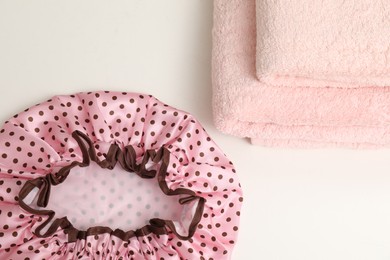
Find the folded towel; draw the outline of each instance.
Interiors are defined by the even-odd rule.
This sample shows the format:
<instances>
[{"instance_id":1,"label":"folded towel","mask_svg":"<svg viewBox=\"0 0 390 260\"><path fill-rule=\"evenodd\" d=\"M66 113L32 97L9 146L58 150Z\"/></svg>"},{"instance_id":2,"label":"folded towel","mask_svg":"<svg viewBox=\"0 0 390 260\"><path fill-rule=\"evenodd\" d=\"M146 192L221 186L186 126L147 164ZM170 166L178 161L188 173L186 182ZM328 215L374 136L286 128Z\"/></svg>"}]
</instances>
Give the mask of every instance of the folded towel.
<instances>
[{"instance_id":1,"label":"folded towel","mask_svg":"<svg viewBox=\"0 0 390 260\"><path fill-rule=\"evenodd\" d=\"M390 86L390 0L308 0L304 1L292 0L256 0L257 37L257 74L259 79L267 84L288 86L335 87L349 87Z\"/></svg>"},{"instance_id":2,"label":"folded towel","mask_svg":"<svg viewBox=\"0 0 390 260\"><path fill-rule=\"evenodd\" d=\"M256 74L256 27L255 0L215 0L213 39L213 99L214 121L217 128L224 133L251 138L253 143L269 146L310 147L338 146L349 147L372 148L390 146L390 87L376 88L335 88L275 87L265 85L258 80Z\"/></svg>"}]
</instances>

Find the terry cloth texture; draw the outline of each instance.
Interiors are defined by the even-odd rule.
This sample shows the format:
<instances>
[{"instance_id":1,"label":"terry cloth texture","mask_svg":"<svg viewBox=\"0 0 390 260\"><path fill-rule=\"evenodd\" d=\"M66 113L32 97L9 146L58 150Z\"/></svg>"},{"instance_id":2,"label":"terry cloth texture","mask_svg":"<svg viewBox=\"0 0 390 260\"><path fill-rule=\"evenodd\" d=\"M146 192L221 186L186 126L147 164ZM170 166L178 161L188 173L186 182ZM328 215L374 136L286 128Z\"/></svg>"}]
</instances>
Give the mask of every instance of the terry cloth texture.
<instances>
[{"instance_id":1,"label":"terry cloth texture","mask_svg":"<svg viewBox=\"0 0 390 260\"><path fill-rule=\"evenodd\" d=\"M324 87L353 87L390 86L390 2L386 0L344 0L310 0L306 1L288 0L256 0L257 38L257 74L260 80L270 85Z\"/></svg>"},{"instance_id":2,"label":"terry cloth texture","mask_svg":"<svg viewBox=\"0 0 390 260\"><path fill-rule=\"evenodd\" d=\"M216 0L214 12L213 47L213 101L214 121L217 128L224 133L251 138L252 143L267 146L298 147L333 147L337 146L359 148L376 148L390 146L390 87L340 88L331 88L270 86L259 81L256 74L256 0Z\"/></svg>"}]
</instances>

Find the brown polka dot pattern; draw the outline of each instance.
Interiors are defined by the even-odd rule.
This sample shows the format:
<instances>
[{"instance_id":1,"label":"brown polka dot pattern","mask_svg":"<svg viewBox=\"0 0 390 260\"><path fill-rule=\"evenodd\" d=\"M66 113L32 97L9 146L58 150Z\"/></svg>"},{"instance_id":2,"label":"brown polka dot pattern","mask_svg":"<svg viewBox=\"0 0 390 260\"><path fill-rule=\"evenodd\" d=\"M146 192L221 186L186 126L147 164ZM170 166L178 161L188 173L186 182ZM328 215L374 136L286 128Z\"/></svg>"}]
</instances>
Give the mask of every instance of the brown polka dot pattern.
<instances>
[{"instance_id":1,"label":"brown polka dot pattern","mask_svg":"<svg viewBox=\"0 0 390 260\"><path fill-rule=\"evenodd\" d=\"M47 101L25 110L6 122L0 132L0 259L209 259L229 259L238 234L242 192L233 165L200 125L191 115L164 104L151 96L131 93L107 92L92 92L66 96L57 96ZM135 149L136 156L141 159L146 150L157 150L164 146L170 153L170 161L167 171L166 181L170 189L175 190L182 188L189 189L206 200L204 211L195 233L190 239L184 241L170 232L166 235L149 234L124 241L114 234L106 233L90 236L68 244L68 236L61 227L49 238L40 238L32 232L45 221L44 217L24 211L18 204L18 194L25 181L42 177L74 161L82 161L82 152L72 136L73 131L81 131L91 139L97 151L97 157L101 160L105 160L107 143L116 144L121 147L132 145Z\"/></svg>"}]
</instances>

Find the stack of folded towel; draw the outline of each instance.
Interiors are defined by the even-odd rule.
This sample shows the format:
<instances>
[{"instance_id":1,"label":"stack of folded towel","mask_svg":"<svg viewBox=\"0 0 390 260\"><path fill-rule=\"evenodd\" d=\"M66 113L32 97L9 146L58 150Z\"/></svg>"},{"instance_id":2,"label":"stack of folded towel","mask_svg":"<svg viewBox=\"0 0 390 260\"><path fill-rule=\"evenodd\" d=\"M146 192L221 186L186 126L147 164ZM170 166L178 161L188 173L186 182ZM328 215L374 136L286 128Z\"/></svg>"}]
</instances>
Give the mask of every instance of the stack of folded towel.
<instances>
[{"instance_id":1,"label":"stack of folded towel","mask_svg":"<svg viewBox=\"0 0 390 260\"><path fill-rule=\"evenodd\" d=\"M242 137L249 137L254 144L269 146L312 147L337 146L363 148L390 147L390 5L387 0L311 0L305 1L287 0L215 0L214 22L213 71L213 102L215 125L223 132Z\"/></svg>"}]
</instances>

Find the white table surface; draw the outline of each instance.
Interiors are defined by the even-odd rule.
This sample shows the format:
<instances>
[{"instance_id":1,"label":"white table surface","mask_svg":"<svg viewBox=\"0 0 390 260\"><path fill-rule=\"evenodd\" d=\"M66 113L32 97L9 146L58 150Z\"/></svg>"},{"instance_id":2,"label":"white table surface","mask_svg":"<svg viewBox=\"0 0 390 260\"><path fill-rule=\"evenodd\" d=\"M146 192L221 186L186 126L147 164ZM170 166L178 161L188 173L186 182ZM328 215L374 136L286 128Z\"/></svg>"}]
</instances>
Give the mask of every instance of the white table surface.
<instances>
[{"instance_id":1,"label":"white table surface","mask_svg":"<svg viewBox=\"0 0 390 260\"><path fill-rule=\"evenodd\" d=\"M273 149L251 146L248 141L219 133L213 125L211 107L211 37L213 2L209 0L128 0L113 1L91 0L44 1L40 0L0 0L0 120L4 121L19 111L55 95L94 90L112 90L148 93L171 105L194 114L235 164L244 190L244 198L239 239L232 259L297 260L331 259L336 260L373 260L390 259L390 150L364 151L323 149L311 150Z\"/></svg>"}]
</instances>

